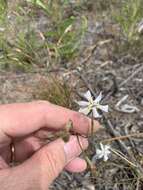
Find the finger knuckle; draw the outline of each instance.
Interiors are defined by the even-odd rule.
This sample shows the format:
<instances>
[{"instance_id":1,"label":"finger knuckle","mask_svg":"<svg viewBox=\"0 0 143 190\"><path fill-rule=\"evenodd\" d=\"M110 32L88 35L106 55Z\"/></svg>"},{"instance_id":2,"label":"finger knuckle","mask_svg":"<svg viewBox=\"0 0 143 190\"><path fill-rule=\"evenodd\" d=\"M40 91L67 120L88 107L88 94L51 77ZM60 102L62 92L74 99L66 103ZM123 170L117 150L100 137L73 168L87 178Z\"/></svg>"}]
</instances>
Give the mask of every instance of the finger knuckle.
<instances>
[{"instance_id":1,"label":"finger knuckle","mask_svg":"<svg viewBox=\"0 0 143 190\"><path fill-rule=\"evenodd\" d=\"M83 115L83 114L76 112L74 112L72 116L72 119L73 123L76 123L80 125L89 126L89 120L87 119L88 118Z\"/></svg>"},{"instance_id":2,"label":"finger knuckle","mask_svg":"<svg viewBox=\"0 0 143 190\"><path fill-rule=\"evenodd\" d=\"M33 101L35 102L39 105L44 106L52 104L48 101L44 100L35 100L37 101Z\"/></svg>"}]
</instances>

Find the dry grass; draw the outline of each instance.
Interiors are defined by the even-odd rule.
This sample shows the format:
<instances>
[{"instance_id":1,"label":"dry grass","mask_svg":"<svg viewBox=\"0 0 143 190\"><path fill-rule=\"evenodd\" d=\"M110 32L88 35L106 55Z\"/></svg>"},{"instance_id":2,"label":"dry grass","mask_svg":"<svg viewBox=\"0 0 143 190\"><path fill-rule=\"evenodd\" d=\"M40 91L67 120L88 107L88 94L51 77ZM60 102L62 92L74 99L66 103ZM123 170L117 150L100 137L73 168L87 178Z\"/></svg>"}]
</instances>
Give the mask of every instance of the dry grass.
<instances>
[{"instance_id":1,"label":"dry grass","mask_svg":"<svg viewBox=\"0 0 143 190\"><path fill-rule=\"evenodd\" d=\"M51 77L47 80L49 81L43 79L37 84L35 89L33 91L33 98L35 99L46 100L58 105L69 108L72 108L73 100L73 92L70 86L65 83L64 81L60 81L58 78Z\"/></svg>"}]
</instances>

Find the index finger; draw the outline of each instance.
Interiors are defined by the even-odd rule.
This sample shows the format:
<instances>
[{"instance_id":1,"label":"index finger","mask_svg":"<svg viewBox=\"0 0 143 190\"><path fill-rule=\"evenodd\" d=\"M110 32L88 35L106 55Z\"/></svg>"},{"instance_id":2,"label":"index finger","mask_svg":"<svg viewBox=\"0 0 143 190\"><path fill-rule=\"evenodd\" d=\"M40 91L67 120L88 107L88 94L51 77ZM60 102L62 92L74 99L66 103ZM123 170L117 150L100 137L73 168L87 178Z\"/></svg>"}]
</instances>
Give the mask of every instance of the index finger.
<instances>
[{"instance_id":1,"label":"index finger","mask_svg":"<svg viewBox=\"0 0 143 190\"><path fill-rule=\"evenodd\" d=\"M78 133L83 134L87 134L89 131L91 122L89 118L77 112L55 105L52 104L46 101L36 101L38 102L25 103L21 103L2 105L0 107L0 124L1 122L0 130L0 134L2 132L7 135L12 137L16 137L23 136L30 134L44 127L48 129L54 129L58 130L64 128L69 119L72 120L73 124L73 130ZM98 130L100 127L99 123L95 120L94 125L95 130Z\"/></svg>"}]
</instances>

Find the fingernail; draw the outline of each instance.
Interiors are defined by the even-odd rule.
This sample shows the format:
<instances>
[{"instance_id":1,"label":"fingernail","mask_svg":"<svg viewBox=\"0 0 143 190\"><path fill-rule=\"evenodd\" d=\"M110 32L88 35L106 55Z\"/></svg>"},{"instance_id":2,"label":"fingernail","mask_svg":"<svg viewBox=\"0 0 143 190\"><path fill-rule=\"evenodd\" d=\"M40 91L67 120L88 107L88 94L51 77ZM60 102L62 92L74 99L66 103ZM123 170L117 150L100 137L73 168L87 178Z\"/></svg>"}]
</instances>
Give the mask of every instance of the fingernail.
<instances>
[{"instance_id":1,"label":"fingernail","mask_svg":"<svg viewBox=\"0 0 143 190\"><path fill-rule=\"evenodd\" d=\"M71 161L73 159L80 155L82 151L80 146L81 144L82 147L83 151L84 150L88 147L88 143L87 139L83 138L84 137L79 137L79 142L76 136L72 136L69 141L70 142L67 142L64 146L65 153L66 155L67 163ZM80 145L79 144L80 142Z\"/></svg>"}]
</instances>

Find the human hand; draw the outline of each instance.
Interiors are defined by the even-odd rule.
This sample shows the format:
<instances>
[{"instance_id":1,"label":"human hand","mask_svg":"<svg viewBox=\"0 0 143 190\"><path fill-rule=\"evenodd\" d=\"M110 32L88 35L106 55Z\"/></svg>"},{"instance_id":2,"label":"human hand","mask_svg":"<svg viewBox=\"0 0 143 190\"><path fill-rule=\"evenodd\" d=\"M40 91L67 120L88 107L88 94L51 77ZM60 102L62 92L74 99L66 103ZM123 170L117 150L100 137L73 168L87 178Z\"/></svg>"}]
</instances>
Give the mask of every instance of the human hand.
<instances>
[{"instance_id":1,"label":"human hand","mask_svg":"<svg viewBox=\"0 0 143 190\"><path fill-rule=\"evenodd\" d=\"M49 186L64 168L69 171L74 172L80 172L86 169L86 162L82 159L78 157L80 155L81 151L79 144L75 136L71 136L69 141L66 144L62 139L58 139L46 145L42 143L41 139L45 139L50 131L56 131L64 128L69 119L73 121L73 130L80 134L87 134L90 130L90 119L84 116L77 112L69 110L63 107L57 106L45 101L37 101L39 102L25 103L15 104L1 105L0 108L0 179L1 189L6 190L33 190L47 190ZM13 144L14 148L14 161L20 162L22 164L12 167L9 166L12 157L11 144ZM80 137L80 141L84 150L88 145L87 139ZM95 132L100 126L97 121L94 121L94 126Z\"/></svg>"}]
</instances>

